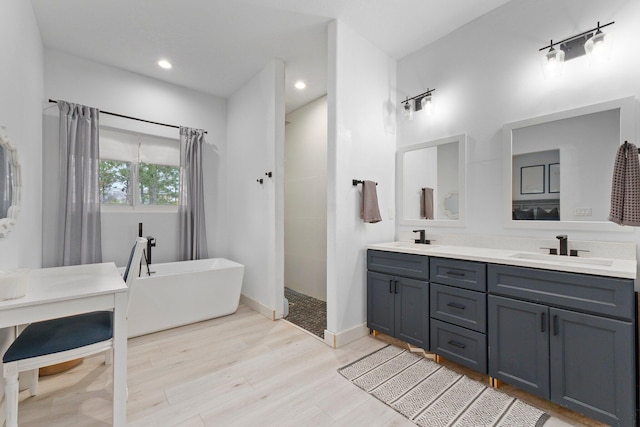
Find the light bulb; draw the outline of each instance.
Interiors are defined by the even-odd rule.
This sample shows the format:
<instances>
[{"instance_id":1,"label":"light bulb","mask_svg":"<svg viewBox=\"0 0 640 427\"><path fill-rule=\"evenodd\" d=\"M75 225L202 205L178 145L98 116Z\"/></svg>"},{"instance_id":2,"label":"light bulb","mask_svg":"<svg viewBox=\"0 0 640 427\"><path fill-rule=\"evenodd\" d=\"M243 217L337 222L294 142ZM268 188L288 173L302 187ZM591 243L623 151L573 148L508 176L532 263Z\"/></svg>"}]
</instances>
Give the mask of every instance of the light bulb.
<instances>
[{"instance_id":1,"label":"light bulb","mask_svg":"<svg viewBox=\"0 0 640 427\"><path fill-rule=\"evenodd\" d=\"M428 95L424 96L421 101L421 106L427 115L431 115L433 111L433 104L432 97L429 93Z\"/></svg>"},{"instance_id":2,"label":"light bulb","mask_svg":"<svg viewBox=\"0 0 640 427\"><path fill-rule=\"evenodd\" d=\"M296 89L301 90L306 88L306 84L302 81L297 81L294 86Z\"/></svg>"},{"instance_id":3,"label":"light bulb","mask_svg":"<svg viewBox=\"0 0 640 427\"><path fill-rule=\"evenodd\" d=\"M549 50L542 58L542 65L545 79L550 79L561 76L562 74L563 65L565 56L565 52L561 49L556 50L552 45Z\"/></svg>"},{"instance_id":4,"label":"light bulb","mask_svg":"<svg viewBox=\"0 0 640 427\"><path fill-rule=\"evenodd\" d=\"M594 35L585 42L584 48L589 58L589 63L592 64L602 63L608 61L611 55L612 39L611 35L603 33L599 28Z\"/></svg>"},{"instance_id":5,"label":"light bulb","mask_svg":"<svg viewBox=\"0 0 640 427\"><path fill-rule=\"evenodd\" d=\"M403 110L402 108L403 116L408 120L412 120L413 118L413 108L412 101L406 100L403 104Z\"/></svg>"}]
</instances>

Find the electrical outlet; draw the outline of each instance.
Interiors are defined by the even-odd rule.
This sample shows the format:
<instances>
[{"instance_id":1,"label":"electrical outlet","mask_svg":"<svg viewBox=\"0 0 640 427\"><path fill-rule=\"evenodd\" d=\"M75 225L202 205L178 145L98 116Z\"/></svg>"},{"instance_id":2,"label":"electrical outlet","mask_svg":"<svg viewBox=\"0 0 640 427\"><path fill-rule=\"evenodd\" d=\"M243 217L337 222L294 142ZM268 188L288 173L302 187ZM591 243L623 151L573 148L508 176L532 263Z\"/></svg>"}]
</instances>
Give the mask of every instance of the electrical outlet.
<instances>
[{"instance_id":1,"label":"electrical outlet","mask_svg":"<svg viewBox=\"0 0 640 427\"><path fill-rule=\"evenodd\" d=\"M389 207L388 210L388 219L392 220L393 218L394 220L395 213L395 209L393 207Z\"/></svg>"},{"instance_id":2,"label":"electrical outlet","mask_svg":"<svg viewBox=\"0 0 640 427\"><path fill-rule=\"evenodd\" d=\"M592 208L576 208L575 211L575 216L592 216Z\"/></svg>"}]
</instances>

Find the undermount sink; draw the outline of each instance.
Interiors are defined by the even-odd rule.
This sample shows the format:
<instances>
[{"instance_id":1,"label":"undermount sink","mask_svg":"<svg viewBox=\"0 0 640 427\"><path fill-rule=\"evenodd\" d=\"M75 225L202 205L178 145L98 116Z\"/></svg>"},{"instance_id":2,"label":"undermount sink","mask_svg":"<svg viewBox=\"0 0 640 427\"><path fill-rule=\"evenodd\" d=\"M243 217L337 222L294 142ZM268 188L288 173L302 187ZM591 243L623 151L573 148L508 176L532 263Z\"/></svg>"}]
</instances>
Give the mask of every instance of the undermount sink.
<instances>
[{"instance_id":1,"label":"undermount sink","mask_svg":"<svg viewBox=\"0 0 640 427\"><path fill-rule=\"evenodd\" d=\"M552 255L533 253L517 253L509 257L515 258L549 262L566 264L585 265L612 266L613 260L608 259L588 258L583 258L566 256Z\"/></svg>"}]
</instances>

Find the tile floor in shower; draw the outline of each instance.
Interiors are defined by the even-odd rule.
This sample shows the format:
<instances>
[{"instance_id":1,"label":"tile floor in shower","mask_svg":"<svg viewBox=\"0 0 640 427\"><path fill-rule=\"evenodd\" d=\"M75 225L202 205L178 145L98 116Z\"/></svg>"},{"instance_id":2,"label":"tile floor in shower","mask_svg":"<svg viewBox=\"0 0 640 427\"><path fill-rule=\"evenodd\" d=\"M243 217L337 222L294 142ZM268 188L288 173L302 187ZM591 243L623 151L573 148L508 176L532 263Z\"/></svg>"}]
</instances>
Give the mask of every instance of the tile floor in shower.
<instances>
[{"instance_id":1,"label":"tile floor in shower","mask_svg":"<svg viewBox=\"0 0 640 427\"><path fill-rule=\"evenodd\" d=\"M289 305L289 315L284 319L306 330L323 339L326 326L326 302L306 295L285 287L285 297L288 301Z\"/></svg>"}]
</instances>

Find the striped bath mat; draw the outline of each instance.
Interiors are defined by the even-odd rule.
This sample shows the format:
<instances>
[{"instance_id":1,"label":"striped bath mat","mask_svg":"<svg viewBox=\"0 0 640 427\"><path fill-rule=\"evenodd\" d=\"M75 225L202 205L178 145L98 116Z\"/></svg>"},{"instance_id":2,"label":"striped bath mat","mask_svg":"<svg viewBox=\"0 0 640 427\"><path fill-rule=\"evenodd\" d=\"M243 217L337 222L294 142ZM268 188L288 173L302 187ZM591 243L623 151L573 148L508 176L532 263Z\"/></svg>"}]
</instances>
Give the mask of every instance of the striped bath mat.
<instances>
[{"instance_id":1,"label":"striped bath mat","mask_svg":"<svg viewBox=\"0 0 640 427\"><path fill-rule=\"evenodd\" d=\"M442 427L446 426L467 427L495 426L506 427L540 427L550 418L548 414L528 404L429 360L392 345L388 345L373 353L339 369L340 374L368 393L374 396L418 425L426 427Z\"/></svg>"}]
</instances>

